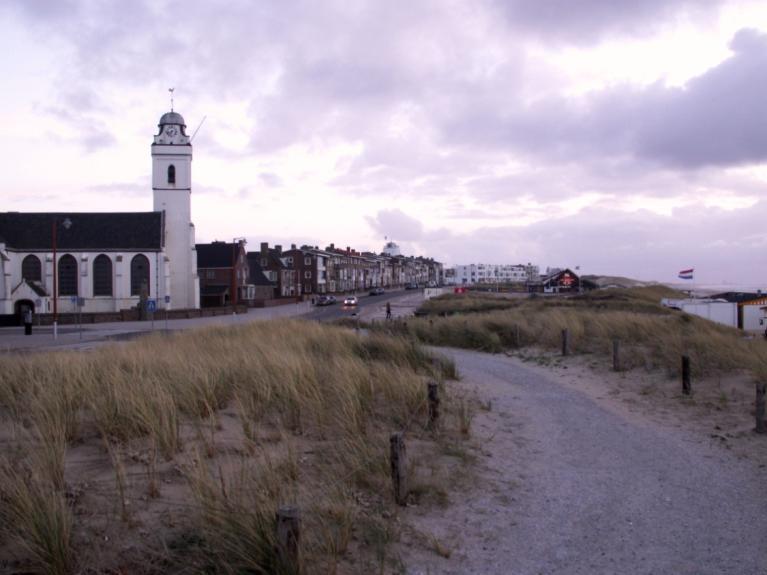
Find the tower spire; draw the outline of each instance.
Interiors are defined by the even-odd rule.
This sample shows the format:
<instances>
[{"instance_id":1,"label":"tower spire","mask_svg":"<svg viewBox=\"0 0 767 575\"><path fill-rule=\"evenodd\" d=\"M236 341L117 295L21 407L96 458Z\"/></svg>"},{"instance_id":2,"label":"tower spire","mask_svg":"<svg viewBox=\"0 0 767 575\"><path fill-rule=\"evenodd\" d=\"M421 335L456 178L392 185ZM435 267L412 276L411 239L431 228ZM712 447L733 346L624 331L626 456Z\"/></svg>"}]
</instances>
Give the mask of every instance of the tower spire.
<instances>
[{"instance_id":1,"label":"tower spire","mask_svg":"<svg viewBox=\"0 0 767 575\"><path fill-rule=\"evenodd\" d=\"M170 94L171 110L171 112L173 112L174 102L174 97L173 99L175 87L172 87L168 89L168 90Z\"/></svg>"}]
</instances>

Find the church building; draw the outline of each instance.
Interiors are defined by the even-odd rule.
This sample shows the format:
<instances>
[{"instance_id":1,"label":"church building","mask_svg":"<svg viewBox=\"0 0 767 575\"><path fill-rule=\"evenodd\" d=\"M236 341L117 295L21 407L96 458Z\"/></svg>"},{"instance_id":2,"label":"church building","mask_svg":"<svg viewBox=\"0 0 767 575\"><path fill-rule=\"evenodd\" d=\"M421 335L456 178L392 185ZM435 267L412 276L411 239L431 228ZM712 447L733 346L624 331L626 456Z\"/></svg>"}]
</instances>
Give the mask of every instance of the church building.
<instances>
[{"instance_id":1,"label":"church building","mask_svg":"<svg viewBox=\"0 0 767 575\"><path fill-rule=\"evenodd\" d=\"M143 291L158 309L184 309L199 308L199 288L194 227L191 221L191 175L192 147L183 117L172 110L161 117L151 148L152 166L153 212L128 213L0 213L0 314L8 320L18 318L28 308L34 313L113 312L137 307Z\"/></svg>"}]
</instances>

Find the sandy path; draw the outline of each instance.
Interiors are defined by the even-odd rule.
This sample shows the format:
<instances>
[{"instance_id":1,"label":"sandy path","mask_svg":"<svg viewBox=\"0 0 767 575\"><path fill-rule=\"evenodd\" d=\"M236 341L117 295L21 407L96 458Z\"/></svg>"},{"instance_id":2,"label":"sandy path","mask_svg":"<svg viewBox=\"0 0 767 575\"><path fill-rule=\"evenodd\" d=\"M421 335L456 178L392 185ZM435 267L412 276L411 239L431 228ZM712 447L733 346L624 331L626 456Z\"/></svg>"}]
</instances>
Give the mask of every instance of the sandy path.
<instances>
[{"instance_id":1,"label":"sandy path","mask_svg":"<svg viewBox=\"0 0 767 575\"><path fill-rule=\"evenodd\" d=\"M477 414L472 432L481 445L477 484L465 498L456 491L448 508L421 516L423 509L409 517L419 530L431 534L454 552L448 559L403 546L401 553L409 573L554 574L618 573L623 574L767 574L767 500L764 487L765 470L753 461L738 459L717 445L700 441L687 431L660 426L638 416L605 407L590 396L539 370L529 369L513 358L449 349L464 377L460 385L475 388L482 401L492 400L492 410Z\"/></svg>"}]
</instances>

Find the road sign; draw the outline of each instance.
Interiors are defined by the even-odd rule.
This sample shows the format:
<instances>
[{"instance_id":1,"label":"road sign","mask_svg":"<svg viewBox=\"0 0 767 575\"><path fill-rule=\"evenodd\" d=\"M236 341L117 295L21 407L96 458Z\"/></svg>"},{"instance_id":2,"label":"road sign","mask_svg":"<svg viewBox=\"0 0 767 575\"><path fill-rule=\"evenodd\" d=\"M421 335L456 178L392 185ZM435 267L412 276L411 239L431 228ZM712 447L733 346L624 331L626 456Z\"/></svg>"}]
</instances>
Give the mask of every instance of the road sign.
<instances>
[{"instance_id":1,"label":"road sign","mask_svg":"<svg viewBox=\"0 0 767 575\"><path fill-rule=\"evenodd\" d=\"M157 307L156 302L157 301L153 299L149 299L148 301L147 299L147 311L151 312L155 312Z\"/></svg>"},{"instance_id":2,"label":"road sign","mask_svg":"<svg viewBox=\"0 0 767 575\"><path fill-rule=\"evenodd\" d=\"M77 300L78 300L77 296L71 296L70 298L70 302L73 304L77 304Z\"/></svg>"},{"instance_id":3,"label":"road sign","mask_svg":"<svg viewBox=\"0 0 767 575\"><path fill-rule=\"evenodd\" d=\"M164 297L164 301L166 304L170 303L171 297L170 299L170 295L165 295Z\"/></svg>"}]
</instances>

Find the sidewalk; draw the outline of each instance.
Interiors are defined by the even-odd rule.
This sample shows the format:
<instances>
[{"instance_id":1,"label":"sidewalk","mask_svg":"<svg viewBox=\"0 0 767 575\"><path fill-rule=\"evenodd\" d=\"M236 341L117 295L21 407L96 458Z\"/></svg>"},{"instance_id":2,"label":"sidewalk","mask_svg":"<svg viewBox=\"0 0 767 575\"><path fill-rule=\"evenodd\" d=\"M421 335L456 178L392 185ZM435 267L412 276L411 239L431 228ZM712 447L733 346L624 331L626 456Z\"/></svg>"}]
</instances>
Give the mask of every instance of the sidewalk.
<instances>
[{"instance_id":1,"label":"sidewalk","mask_svg":"<svg viewBox=\"0 0 767 575\"><path fill-rule=\"evenodd\" d=\"M23 326L0 328L0 352L18 352L63 349L89 349L104 343L131 339L139 335L153 331L172 331L218 325L233 325L299 316L313 311L309 301L295 304L266 308L249 308L248 313L244 314L198 318L148 321L116 322L84 325L80 328L73 324L60 325L58 329L58 338L54 340L52 326L33 326L33 335L25 336Z\"/></svg>"}]
</instances>

